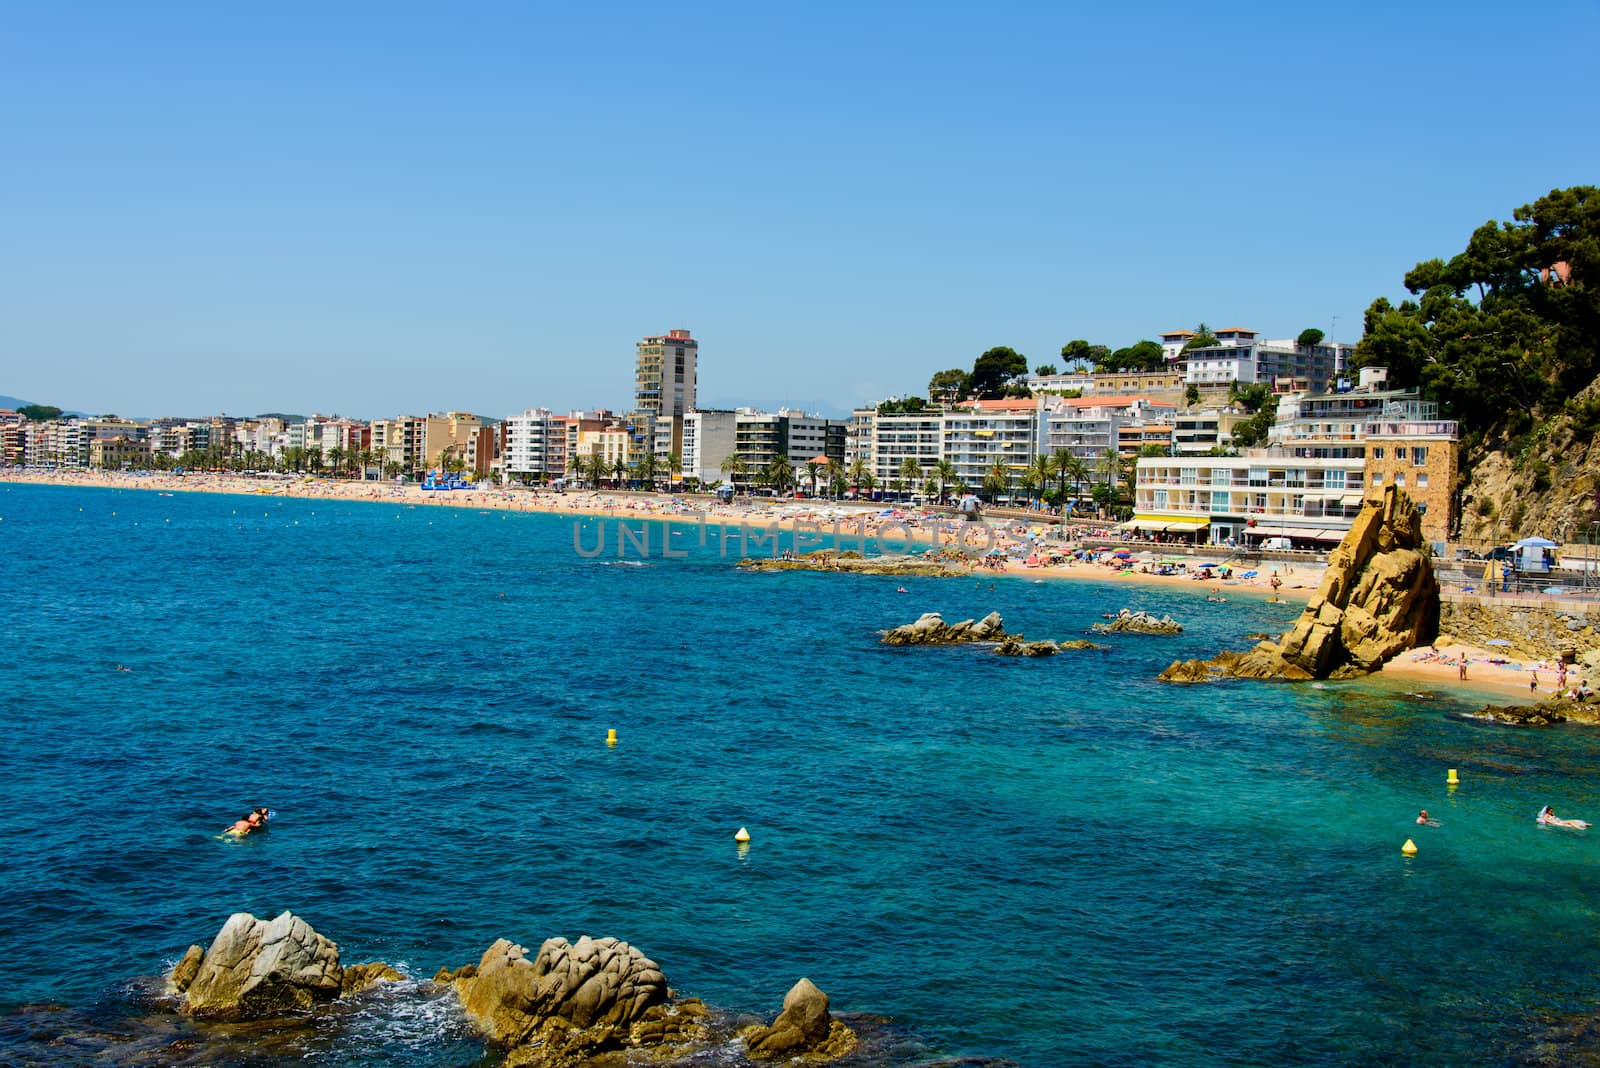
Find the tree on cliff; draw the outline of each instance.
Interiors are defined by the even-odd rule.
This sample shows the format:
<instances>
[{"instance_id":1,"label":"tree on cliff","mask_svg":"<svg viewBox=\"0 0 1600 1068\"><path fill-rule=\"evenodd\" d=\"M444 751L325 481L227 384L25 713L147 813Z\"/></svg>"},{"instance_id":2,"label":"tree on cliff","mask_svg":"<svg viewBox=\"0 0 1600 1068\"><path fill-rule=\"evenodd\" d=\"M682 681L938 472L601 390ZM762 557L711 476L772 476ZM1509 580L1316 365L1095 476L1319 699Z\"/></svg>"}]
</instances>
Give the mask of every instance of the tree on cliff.
<instances>
[{"instance_id":1,"label":"tree on cliff","mask_svg":"<svg viewBox=\"0 0 1600 1068\"><path fill-rule=\"evenodd\" d=\"M29 421L40 422L58 419L62 416L62 409L54 406L33 404L18 407L17 412Z\"/></svg>"},{"instance_id":2,"label":"tree on cliff","mask_svg":"<svg viewBox=\"0 0 1600 1068\"><path fill-rule=\"evenodd\" d=\"M1446 414L1460 420L1467 434L1499 428L1511 436L1555 412L1600 373L1600 188L1581 186L1555 191L1515 211L1511 222L1486 222L1471 234L1464 250L1448 260L1420 261L1403 279L1413 297L1395 305L1381 296L1366 310L1365 335L1355 351L1356 366L1388 366L1392 384L1421 387L1439 399Z\"/></svg>"}]
</instances>

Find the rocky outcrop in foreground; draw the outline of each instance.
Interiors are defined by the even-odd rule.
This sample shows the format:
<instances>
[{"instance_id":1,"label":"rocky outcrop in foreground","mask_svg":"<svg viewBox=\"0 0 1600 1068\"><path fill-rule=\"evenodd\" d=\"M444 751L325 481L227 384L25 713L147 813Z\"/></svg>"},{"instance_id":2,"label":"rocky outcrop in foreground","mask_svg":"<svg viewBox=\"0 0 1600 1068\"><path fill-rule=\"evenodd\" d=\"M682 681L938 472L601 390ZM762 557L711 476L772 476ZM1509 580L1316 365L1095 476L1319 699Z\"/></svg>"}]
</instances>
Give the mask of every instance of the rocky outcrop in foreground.
<instances>
[{"instance_id":1,"label":"rocky outcrop in foreground","mask_svg":"<svg viewBox=\"0 0 1600 1068\"><path fill-rule=\"evenodd\" d=\"M532 959L522 946L500 938L473 965L438 971L433 982L451 987L467 1015L504 1054L503 1065L546 1068L633 1064L636 1056L655 1063L697 1063L734 1037L726 1015L719 1020L698 998L675 998L658 966L637 948L617 939L582 937L573 943L561 937L546 940ZM207 950L193 945L166 980L184 1015L215 1021L301 1020L306 1012L382 981L403 978L385 963L340 966L338 946L287 911L269 922L241 912L230 917ZM858 1045L854 1031L830 1015L827 996L804 978L790 990L774 1023L747 1027L741 1033L753 1060L801 1058L819 1064L842 1057Z\"/></svg>"},{"instance_id":2,"label":"rocky outcrop in foreground","mask_svg":"<svg viewBox=\"0 0 1600 1068\"><path fill-rule=\"evenodd\" d=\"M561 938L547 939L531 961L522 946L500 938L484 952L478 964L436 976L437 980L451 982L465 1010L495 1044L511 1049L506 1065L554 1066L576 1064L605 1051L634 1048L690 1045L706 1037L708 1010L695 998L669 1005L670 991L658 966L635 947L616 939L581 937L575 944Z\"/></svg>"},{"instance_id":3,"label":"rocky outcrop in foreground","mask_svg":"<svg viewBox=\"0 0 1600 1068\"><path fill-rule=\"evenodd\" d=\"M781 1012L771 1026L755 1026L742 1032L750 1058L766 1060L804 1055L811 1059L837 1059L855 1048L857 1039L850 1028L829 1016L829 998L807 978L801 978L785 996Z\"/></svg>"},{"instance_id":4,"label":"rocky outcrop in foreground","mask_svg":"<svg viewBox=\"0 0 1600 1068\"><path fill-rule=\"evenodd\" d=\"M1222 677L1293 680L1358 677L1376 670L1398 653L1431 642L1437 634L1440 611L1439 589L1421 530L1421 515L1405 493L1389 485L1382 500L1365 503L1348 534L1331 555L1325 576L1296 623L1275 642L1263 641L1246 653L1227 653L1208 661L1176 662L1159 676L1165 681L1186 682Z\"/></svg>"},{"instance_id":5,"label":"rocky outcrop in foreground","mask_svg":"<svg viewBox=\"0 0 1600 1068\"><path fill-rule=\"evenodd\" d=\"M969 619L947 625L938 612L925 613L912 623L897 627L885 633L882 639L883 644L900 646L911 645L939 645L985 642L1021 641L1022 636L1008 634L1004 631L1002 617L996 612L992 612L979 621Z\"/></svg>"},{"instance_id":6,"label":"rocky outcrop in foreground","mask_svg":"<svg viewBox=\"0 0 1600 1068\"><path fill-rule=\"evenodd\" d=\"M1174 635L1183 633L1183 626L1166 614L1158 617L1143 611L1135 611L1124 607L1110 623L1095 623L1089 628L1092 632L1104 634L1126 632L1159 635Z\"/></svg>"},{"instance_id":7,"label":"rocky outcrop in foreground","mask_svg":"<svg viewBox=\"0 0 1600 1068\"><path fill-rule=\"evenodd\" d=\"M192 945L174 969L169 980L172 991L181 996L181 1011L192 1016L231 1021L263 1019L303 1010L364 989L380 980L401 978L397 972L382 962L342 968L337 945L319 934L302 919L286 911L268 922L243 912L231 915L206 951Z\"/></svg>"}]
</instances>

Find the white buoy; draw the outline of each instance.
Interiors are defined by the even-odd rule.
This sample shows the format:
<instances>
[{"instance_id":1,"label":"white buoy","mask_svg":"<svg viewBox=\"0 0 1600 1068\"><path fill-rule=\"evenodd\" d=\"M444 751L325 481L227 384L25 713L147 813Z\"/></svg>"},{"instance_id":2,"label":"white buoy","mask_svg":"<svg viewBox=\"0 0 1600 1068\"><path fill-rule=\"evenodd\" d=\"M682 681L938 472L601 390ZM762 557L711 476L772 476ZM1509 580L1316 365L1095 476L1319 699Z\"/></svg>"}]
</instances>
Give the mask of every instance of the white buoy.
<instances>
[{"instance_id":1,"label":"white buoy","mask_svg":"<svg viewBox=\"0 0 1600 1068\"><path fill-rule=\"evenodd\" d=\"M748 831L745 827L741 827L734 836L735 842L745 843L749 842L751 837Z\"/></svg>"}]
</instances>

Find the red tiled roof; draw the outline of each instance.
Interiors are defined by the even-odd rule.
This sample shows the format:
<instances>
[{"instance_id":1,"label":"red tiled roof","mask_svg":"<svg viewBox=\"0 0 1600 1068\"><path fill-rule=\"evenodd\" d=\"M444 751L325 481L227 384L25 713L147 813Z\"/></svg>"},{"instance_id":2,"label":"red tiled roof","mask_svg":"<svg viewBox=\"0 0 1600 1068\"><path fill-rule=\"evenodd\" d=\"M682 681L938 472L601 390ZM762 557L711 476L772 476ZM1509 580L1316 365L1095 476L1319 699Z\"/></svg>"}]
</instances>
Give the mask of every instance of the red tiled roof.
<instances>
[{"instance_id":1,"label":"red tiled roof","mask_svg":"<svg viewBox=\"0 0 1600 1068\"><path fill-rule=\"evenodd\" d=\"M1068 406L1079 407L1129 407L1137 402L1143 402L1154 408L1165 408L1176 409L1176 404L1154 401L1142 395L1129 397L1120 396L1112 397L1094 397L1064 398L1061 403Z\"/></svg>"},{"instance_id":2,"label":"red tiled roof","mask_svg":"<svg viewBox=\"0 0 1600 1068\"><path fill-rule=\"evenodd\" d=\"M977 399L960 406L975 411L1014 411L1031 410L1037 407L1038 403L1036 398L1021 398Z\"/></svg>"}]
</instances>

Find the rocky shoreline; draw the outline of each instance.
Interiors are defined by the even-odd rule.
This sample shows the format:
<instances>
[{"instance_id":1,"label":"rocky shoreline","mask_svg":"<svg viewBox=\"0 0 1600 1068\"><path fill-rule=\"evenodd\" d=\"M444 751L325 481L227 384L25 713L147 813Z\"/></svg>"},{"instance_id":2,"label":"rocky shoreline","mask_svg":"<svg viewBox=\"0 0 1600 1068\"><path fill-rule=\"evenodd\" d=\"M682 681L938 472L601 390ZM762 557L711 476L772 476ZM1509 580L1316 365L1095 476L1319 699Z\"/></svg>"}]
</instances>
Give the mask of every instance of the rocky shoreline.
<instances>
[{"instance_id":1,"label":"rocky shoreline","mask_svg":"<svg viewBox=\"0 0 1600 1068\"><path fill-rule=\"evenodd\" d=\"M969 575L972 569L971 563L959 553L915 555L891 555L867 557L854 550L818 550L809 553L775 558L744 558L737 563L740 570L761 572L774 571L814 571L909 577L952 577Z\"/></svg>"},{"instance_id":2,"label":"rocky shoreline","mask_svg":"<svg viewBox=\"0 0 1600 1068\"><path fill-rule=\"evenodd\" d=\"M632 1062L630 1050L656 1063L691 1062L710 1048L742 1043L742 1056L752 1061L803 1059L821 1065L850 1053L858 1043L853 1029L830 1013L828 996L805 977L795 983L771 1023L745 1022L728 1033L727 1014L716 1013L697 998L677 997L657 964L636 947L618 939L584 937L546 939L534 955L506 938L495 941L475 963L435 973L426 996L453 996L487 1043L502 1054L502 1065L532 1068L598 1068ZM165 993L181 1016L222 1024L248 1024L265 1034L274 1026L300 1027L309 1016L373 995L374 987L403 980L399 972L382 961L343 967L337 944L315 931L305 920L287 911L267 921L244 912L231 915L206 949L193 944L165 979Z\"/></svg>"}]
</instances>

